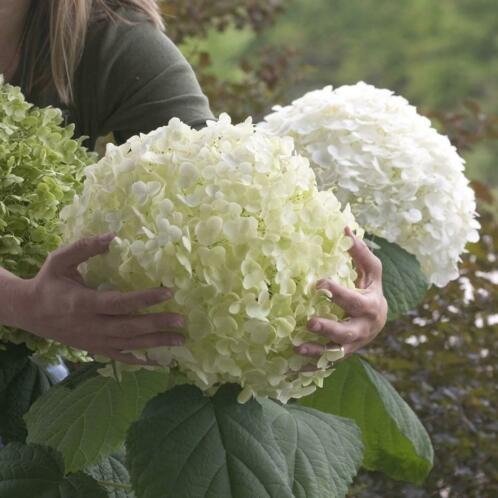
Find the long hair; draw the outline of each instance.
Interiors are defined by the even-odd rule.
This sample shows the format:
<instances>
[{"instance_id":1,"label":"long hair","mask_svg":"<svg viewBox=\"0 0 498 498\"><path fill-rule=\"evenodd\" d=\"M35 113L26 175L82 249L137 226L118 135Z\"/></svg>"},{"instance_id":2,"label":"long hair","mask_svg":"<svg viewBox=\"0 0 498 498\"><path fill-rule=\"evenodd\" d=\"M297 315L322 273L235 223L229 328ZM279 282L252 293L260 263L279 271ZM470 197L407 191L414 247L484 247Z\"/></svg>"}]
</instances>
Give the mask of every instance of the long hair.
<instances>
[{"instance_id":1,"label":"long hair","mask_svg":"<svg viewBox=\"0 0 498 498\"><path fill-rule=\"evenodd\" d=\"M102 18L115 19L119 18L115 11L121 6L125 6L145 14L158 29L164 30L164 25L156 0L32 0L24 35L24 41L25 53L30 54L29 61L23 68L23 83L28 94L53 83L59 97L64 104L69 105L73 100L74 76L82 56L89 24L94 20Z\"/></svg>"}]
</instances>

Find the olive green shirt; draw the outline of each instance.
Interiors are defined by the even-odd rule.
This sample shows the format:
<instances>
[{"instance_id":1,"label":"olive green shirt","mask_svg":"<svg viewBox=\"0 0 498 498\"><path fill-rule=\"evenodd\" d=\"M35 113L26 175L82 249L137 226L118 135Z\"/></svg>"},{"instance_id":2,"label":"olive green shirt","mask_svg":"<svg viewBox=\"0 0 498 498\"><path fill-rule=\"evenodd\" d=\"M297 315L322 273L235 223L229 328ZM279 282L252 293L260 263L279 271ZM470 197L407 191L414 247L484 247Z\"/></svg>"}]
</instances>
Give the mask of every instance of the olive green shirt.
<instances>
[{"instance_id":1,"label":"olive green shirt","mask_svg":"<svg viewBox=\"0 0 498 498\"><path fill-rule=\"evenodd\" d=\"M130 9L122 9L117 13L132 23L121 20L99 20L90 24L83 55L75 76L74 87L74 103L69 107L64 106L58 98L54 88L48 88L38 95L27 95L28 100L38 106L51 105L62 109L67 123L75 123L75 134L90 137L84 144L93 150L97 138L112 132L117 143L121 143L131 136L140 132L145 133L165 124L174 116L193 127L200 128L209 119L213 119L208 100L202 91L190 65L171 40L154 26L144 15ZM23 87L22 68L14 79L14 83ZM29 54L23 54L24 63L29 63Z\"/></svg>"}]
</instances>

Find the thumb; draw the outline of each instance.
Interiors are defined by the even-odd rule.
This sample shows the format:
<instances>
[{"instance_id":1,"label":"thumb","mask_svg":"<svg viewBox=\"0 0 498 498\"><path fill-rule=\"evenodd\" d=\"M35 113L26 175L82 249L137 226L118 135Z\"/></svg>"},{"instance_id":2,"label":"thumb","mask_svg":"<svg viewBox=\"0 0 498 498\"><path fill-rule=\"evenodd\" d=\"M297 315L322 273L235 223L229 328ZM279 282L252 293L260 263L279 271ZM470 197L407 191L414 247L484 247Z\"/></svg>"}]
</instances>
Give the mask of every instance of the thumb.
<instances>
[{"instance_id":1,"label":"thumb","mask_svg":"<svg viewBox=\"0 0 498 498\"><path fill-rule=\"evenodd\" d=\"M349 251L362 280L380 281L382 277L382 265L380 259L376 256L373 253L368 247L364 241L356 237L350 228L346 226L345 234L351 238L353 242L353 244Z\"/></svg>"},{"instance_id":2,"label":"thumb","mask_svg":"<svg viewBox=\"0 0 498 498\"><path fill-rule=\"evenodd\" d=\"M80 239L64 247L62 247L51 253L47 262L51 269L61 272L77 268L79 264L83 263L90 258L107 252L111 241L115 238L115 233L107 233L107 234Z\"/></svg>"}]
</instances>

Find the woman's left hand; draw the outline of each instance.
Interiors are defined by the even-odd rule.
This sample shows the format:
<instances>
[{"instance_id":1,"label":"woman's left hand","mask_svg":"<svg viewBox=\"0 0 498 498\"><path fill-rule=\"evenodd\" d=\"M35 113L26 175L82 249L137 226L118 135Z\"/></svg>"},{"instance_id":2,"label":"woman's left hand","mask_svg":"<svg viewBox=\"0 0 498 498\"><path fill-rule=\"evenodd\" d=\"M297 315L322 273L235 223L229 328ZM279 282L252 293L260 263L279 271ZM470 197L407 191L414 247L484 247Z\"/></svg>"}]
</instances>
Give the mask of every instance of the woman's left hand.
<instances>
[{"instance_id":1,"label":"woman's left hand","mask_svg":"<svg viewBox=\"0 0 498 498\"><path fill-rule=\"evenodd\" d=\"M296 352L305 356L319 357L329 348L343 346L344 354L349 354L361 348L373 340L385 325L387 316L387 302L383 294L382 285L382 263L370 250L364 241L357 238L347 226L344 232L353 239L353 245L349 251L355 264L358 275L356 285L361 291L347 288L331 280L323 279L317 282L317 289L328 289L332 294L332 300L342 308L347 314L347 318L340 321L318 317L311 318L308 323L309 330L330 340L330 344L306 343L296 347Z\"/></svg>"}]
</instances>

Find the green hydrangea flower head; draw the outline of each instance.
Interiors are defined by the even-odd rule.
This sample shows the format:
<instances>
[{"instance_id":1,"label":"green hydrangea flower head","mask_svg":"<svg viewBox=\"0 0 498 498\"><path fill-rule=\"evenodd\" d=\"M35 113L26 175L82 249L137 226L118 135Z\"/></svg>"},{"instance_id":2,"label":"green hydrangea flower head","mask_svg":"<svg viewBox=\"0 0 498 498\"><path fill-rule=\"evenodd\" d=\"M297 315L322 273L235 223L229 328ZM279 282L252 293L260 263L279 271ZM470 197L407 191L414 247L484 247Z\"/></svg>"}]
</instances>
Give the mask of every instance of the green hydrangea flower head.
<instances>
[{"instance_id":1,"label":"green hydrangea flower head","mask_svg":"<svg viewBox=\"0 0 498 498\"><path fill-rule=\"evenodd\" d=\"M90 153L82 146L81 139L73 140L74 126L62 126L62 112L54 108L37 108L26 101L20 88L5 83L0 74L0 266L23 278L30 278L36 274L50 251L56 249L61 243L59 215L62 206L72 200L74 193L80 189L83 168L95 160L95 155ZM0 326L0 344L7 342L24 343L41 358L51 362L59 355L74 360L84 359L85 354L54 342L36 337L29 333Z\"/></svg>"}]
</instances>

